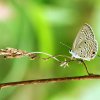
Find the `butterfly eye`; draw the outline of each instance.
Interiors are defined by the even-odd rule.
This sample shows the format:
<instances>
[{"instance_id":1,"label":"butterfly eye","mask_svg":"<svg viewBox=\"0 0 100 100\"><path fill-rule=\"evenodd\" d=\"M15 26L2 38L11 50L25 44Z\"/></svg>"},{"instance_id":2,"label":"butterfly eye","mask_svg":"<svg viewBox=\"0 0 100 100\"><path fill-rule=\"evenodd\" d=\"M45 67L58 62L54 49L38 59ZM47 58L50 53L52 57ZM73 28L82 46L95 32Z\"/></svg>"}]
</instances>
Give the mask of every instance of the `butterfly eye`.
<instances>
[{"instance_id":1,"label":"butterfly eye","mask_svg":"<svg viewBox=\"0 0 100 100\"><path fill-rule=\"evenodd\" d=\"M87 43L85 42L84 42L85 44Z\"/></svg>"},{"instance_id":2,"label":"butterfly eye","mask_svg":"<svg viewBox=\"0 0 100 100\"><path fill-rule=\"evenodd\" d=\"M73 51L71 50L70 48L69 52Z\"/></svg>"}]
</instances>

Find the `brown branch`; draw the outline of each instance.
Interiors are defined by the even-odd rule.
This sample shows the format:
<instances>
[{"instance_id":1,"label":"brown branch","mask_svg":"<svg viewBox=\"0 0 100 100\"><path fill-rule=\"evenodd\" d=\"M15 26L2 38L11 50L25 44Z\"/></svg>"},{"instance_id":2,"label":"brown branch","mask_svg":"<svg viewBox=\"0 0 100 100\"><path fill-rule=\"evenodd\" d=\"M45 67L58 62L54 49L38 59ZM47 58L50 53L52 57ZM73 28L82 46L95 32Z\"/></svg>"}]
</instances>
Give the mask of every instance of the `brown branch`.
<instances>
[{"instance_id":1,"label":"brown branch","mask_svg":"<svg viewBox=\"0 0 100 100\"><path fill-rule=\"evenodd\" d=\"M32 80L22 81L14 82L2 83L0 84L0 88L10 87L15 86L26 85L31 84L35 84L46 83L50 83L61 82L75 80L82 80L91 79L89 80L94 79L100 79L100 75L93 74L91 75L78 76L72 77L68 77L54 78L44 79Z\"/></svg>"}]
</instances>

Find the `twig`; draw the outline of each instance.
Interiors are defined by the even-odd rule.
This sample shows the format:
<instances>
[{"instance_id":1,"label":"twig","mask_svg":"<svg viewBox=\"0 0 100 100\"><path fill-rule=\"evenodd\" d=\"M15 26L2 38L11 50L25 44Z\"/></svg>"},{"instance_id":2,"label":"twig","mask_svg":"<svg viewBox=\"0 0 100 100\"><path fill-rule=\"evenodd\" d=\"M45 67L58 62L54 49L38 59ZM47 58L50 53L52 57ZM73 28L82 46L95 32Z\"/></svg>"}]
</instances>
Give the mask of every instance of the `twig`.
<instances>
[{"instance_id":1,"label":"twig","mask_svg":"<svg viewBox=\"0 0 100 100\"><path fill-rule=\"evenodd\" d=\"M83 61L76 59L71 59L71 58L67 56L59 55L53 56L47 53L41 52L28 52L21 50L13 48L8 48L4 49L0 49L0 55L4 56L6 58L19 58L23 56L28 56L32 59L36 58L37 55L35 54L44 54L50 57L46 59L52 58L59 62L60 64L61 62L60 66L65 66L67 65L68 67L68 63L74 61L81 61L85 67L88 74L88 75L83 76L69 77L55 78L44 79L34 80L30 80L24 81L14 82L2 83L0 84L0 88L9 87L21 85L34 84L44 83L55 82L60 82L72 80L77 80L92 79L100 79L100 75L90 74L87 69L87 67L84 61ZM66 60L63 62L56 58L57 57L59 56L63 56L61 57L69 58L69 60Z\"/></svg>"},{"instance_id":2,"label":"twig","mask_svg":"<svg viewBox=\"0 0 100 100\"><path fill-rule=\"evenodd\" d=\"M47 83L52 83L61 82L75 80L86 80L91 79L89 80L96 79L100 79L100 75L93 74L91 75L78 76L72 77L67 77L55 78L43 79L33 80L21 81L15 82L1 83L0 86L1 89L7 87L18 86L23 85L34 84Z\"/></svg>"},{"instance_id":3,"label":"twig","mask_svg":"<svg viewBox=\"0 0 100 100\"><path fill-rule=\"evenodd\" d=\"M0 49L0 56L4 56L4 58L21 58L23 56L27 56L31 58L32 59L34 59L38 56L35 54L43 54L49 56L51 58L52 58L57 61L59 62L61 61L54 56L50 54L43 52L28 52L23 50L12 48L7 48L5 49ZM43 59L44 59L44 58L43 57Z\"/></svg>"},{"instance_id":4,"label":"twig","mask_svg":"<svg viewBox=\"0 0 100 100\"><path fill-rule=\"evenodd\" d=\"M55 57L57 60L57 61L61 63L62 62L56 58L59 57L67 58L71 59L71 57L64 55L56 55L52 56L51 54L51 56L47 55L50 57L44 58L41 59L48 60L52 58L54 59Z\"/></svg>"},{"instance_id":5,"label":"twig","mask_svg":"<svg viewBox=\"0 0 100 100\"><path fill-rule=\"evenodd\" d=\"M47 60L51 58L57 61L60 62L60 60L56 58L56 56L53 56L53 55L44 52L32 52L33 54L44 54L44 55L50 56L48 58L42 58L43 60ZM58 55L57 56L58 56Z\"/></svg>"}]
</instances>

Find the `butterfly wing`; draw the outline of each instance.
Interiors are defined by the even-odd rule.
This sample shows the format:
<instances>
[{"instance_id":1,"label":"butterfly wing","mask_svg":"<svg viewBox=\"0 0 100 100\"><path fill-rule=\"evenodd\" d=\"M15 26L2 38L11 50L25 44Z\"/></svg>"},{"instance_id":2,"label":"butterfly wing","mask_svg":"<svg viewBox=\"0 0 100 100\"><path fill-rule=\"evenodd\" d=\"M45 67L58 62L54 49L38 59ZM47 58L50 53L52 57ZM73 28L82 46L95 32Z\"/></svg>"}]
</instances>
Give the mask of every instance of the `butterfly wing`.
<instances>
[{"instance_id":1,"label":"butterfly wing","mask_svg":"<svg viewBox=\"0 0 100 100\"><path fill-rule=\"evenodd\" d=\"M92 59L96 56L98 49L98 45L96 39L95 41L95 37L91 28L90 25L86 24L85 24L78 33L75 40L73 44L72 51L72 53L71 53L73 57L78 58L85 59L83 60L88 60Z\"/></svg>"},{"instance_id":2,"label":"butterfly wing","mask_svg":"<svg viewBox=\"0 0 100 100\"><path fill-rule=\"evenodd\" d=\"M93 39L94 39L94 35L92 30L90 26L91 25L85 24L80 30L77 35L75 40L73 44L73 48L72 46L73 50L75 47L76 49L78 45L85 39L87 40L88 38L88 40L92 38Z\"/></svg>"}]
</instances>

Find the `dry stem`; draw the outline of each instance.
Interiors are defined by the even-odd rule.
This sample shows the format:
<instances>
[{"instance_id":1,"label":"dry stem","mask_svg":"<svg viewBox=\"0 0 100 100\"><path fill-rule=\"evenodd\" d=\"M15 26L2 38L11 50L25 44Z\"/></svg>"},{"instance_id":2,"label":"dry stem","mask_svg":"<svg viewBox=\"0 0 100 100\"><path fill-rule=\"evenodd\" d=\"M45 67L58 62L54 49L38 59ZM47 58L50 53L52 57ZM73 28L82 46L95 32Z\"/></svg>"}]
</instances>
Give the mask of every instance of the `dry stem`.
<instances>
[{"instance_id":1,"label":"dry stem","mask_svg":"<svg viewBox=\"0 0 100 100\"><path fill-rule=\"evenodd\" d=\"M46 83L50 83L61 82L75 80L82 80L91 79L89 80L94 79L100 79L100 75L93 74L91 75L77 76L71 77L67 77L55 78L43 79L33 80L21 81L15 82L1 83L0 86L1 89L7 87L18 86L22 85L35 84Z\"/></svg>"},{"instance_id":2,"label":"dry stem","mask_svg":"<svg viewBox=\"0 0 100 100\"><path fill-rule=\"evenodd\" d=\"M5 49L0 49L0 55L3 56L5 57L3 58L19 58L23 56L28 56L32 59L33 59L37 56L33 53L32 52L28 52L21 50L13 48L7 48Z\"/></svg>"}]
</instances>

